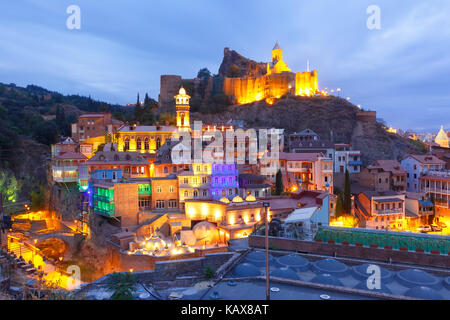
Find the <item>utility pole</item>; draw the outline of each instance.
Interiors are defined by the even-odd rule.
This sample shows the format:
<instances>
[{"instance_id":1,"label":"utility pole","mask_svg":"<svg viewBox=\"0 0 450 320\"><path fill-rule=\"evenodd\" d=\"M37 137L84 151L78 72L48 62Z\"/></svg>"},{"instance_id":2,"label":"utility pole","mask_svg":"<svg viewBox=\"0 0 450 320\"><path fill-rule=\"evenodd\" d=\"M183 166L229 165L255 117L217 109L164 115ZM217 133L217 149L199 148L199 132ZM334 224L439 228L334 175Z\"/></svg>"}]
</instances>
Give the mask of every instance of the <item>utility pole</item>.
<instances>
[{"instance_id":1,"label":"utility pole","mask_svg":"<svg viewBox=\"0 0 450 320\"><path fill-rule=\"evenodd\" d=\"M270 204L269 202L264 202L263 204L265 212L265 250L266 270L266 300L270 300L270 287L269 282L270 278L269 273L269 249L268 228L268 208Z\"/></svg>"}]
</instances>

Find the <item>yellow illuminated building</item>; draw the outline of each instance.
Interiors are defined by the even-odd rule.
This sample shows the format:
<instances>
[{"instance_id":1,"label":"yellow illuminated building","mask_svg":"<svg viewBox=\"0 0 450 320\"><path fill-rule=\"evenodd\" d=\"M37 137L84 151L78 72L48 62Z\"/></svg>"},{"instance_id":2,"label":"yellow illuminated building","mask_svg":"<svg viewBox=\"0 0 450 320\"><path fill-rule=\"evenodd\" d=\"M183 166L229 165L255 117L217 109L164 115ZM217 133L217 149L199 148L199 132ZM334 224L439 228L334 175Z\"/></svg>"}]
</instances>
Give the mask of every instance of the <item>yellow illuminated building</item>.
<instances>
[{"instance_id":1,"label":"yellow illuminated building","mask_svg":"<svg viewBox=\"0 0 450 320\"><path fill-rule=\"evenodd\" d=\"M190 121L189 112L190 108L189 103L190 96L186 94L185 88L181 87L179 91L179 94L174 97L175 98L176 106L176 114L177 128L181 131L189 131L190 129Z\"/></svg>"},{"instance_id":2,"label":"yellow illuminated building","mask_svg":"<svg viewBox=\"0 0 450 320\"><path fill-rule=\"evenodd\" d=\"M435 143L439 144L440 146L445 148L449 148L449 139L446 133L443 128L443 126L441 126L441 128L437 135L435 139Z\"/></svg>"},{"instance_id":3,"label":"yellow illuminated building","mask_svg":"<svg viewBox=\"0 0 450 320\"><path fill-rule=\"evenodd\" d=\"M267 64L266 74L258 77L232 78L225 77L224 82L224 93L231 97L234 103L243 104L264 100L269 104L273 104L275 100L281 98L284 94L289 93L299 96L312 96L316 94L327 95L325 92L321 92L318 87L317 70L302 72L292 73L291 70L283 60L283 51L277 42L272 51L272 62Z\"/></svg>"},{"instance_id":4,"label":"yellow illuminated building","mask_svg":"<svg viewBox=\"0 0 450 320\"><path fill-rule=\"evenodd\" d=\"M180 204L184 204L185 200L192 199L210 199L211 195L209 190L211 183L211 163L192 163L189 171L184 171L178 175L179 191L179 198Z\"/></svg>"}]
</instances>

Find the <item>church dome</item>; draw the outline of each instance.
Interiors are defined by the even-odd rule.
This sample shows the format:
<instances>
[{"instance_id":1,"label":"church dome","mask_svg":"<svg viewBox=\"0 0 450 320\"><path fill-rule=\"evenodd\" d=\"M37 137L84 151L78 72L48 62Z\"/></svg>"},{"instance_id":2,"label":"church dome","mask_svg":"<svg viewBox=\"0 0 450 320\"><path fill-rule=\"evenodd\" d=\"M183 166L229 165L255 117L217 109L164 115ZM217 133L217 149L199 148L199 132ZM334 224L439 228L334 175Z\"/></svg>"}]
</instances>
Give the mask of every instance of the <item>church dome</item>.
<instances>
[{"instance_id":1,"label":"church dome","mask_svg":"<svg viewBox=\"0 0 450 320\"><path fill-rule=\"evenodd\" d=\"M245 201L249 202L253 202L256 201L256 198L252 195L251 194L249 195L245 198Z\"/></svg>"},{"instance_id":2,"label":"church dome","mask_svg":"<svg viewBox=\"0 0 450 320\"><path fill-rule=\"evenodd\" d=\"M443 126L441 126L441 128L434 141L442 147L449 147L449 139L443 128Z\"/></svg>"},{"instance_id":3,"label":"church dome","mask_svg":"<svg viewBox=\"0 0 450 320\"><path fill-rule=\"evenodd\" d=\"M185 95L186 93L186 91L182 86L179 91L180 96L181 95Z\"/></svg>"}]
</instances>

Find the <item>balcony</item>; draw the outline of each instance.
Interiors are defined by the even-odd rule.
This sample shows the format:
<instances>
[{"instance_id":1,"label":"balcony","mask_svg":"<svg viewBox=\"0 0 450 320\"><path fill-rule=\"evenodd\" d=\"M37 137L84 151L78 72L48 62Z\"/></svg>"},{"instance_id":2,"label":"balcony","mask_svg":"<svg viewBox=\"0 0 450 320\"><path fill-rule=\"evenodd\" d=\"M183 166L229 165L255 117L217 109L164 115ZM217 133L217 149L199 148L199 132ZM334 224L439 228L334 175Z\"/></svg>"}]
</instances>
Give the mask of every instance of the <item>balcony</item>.
<instances>
[{"instance_id":1,"label":"balcony","mask_svg":"<svg viewBox=\"0 0 450 320\"><path fill-rule=\"evenodd\" d=\"M397 214L402 214L403 212L404 211L400 208L395 208L397 209L383 209L375 210L375 213L378 215Z\"/></svg>"},{"instance_id":2,"label":"balcony","mask_svg":"<svg viewBox=\"0 0 450 320\"><path fill-rule=\"evenodd\" d=\"M52 168L52 176L54 181L57 182L71 183L72 182L78 182L78 166L59 166L53 165Z\"/></svg>"}]
</instances>

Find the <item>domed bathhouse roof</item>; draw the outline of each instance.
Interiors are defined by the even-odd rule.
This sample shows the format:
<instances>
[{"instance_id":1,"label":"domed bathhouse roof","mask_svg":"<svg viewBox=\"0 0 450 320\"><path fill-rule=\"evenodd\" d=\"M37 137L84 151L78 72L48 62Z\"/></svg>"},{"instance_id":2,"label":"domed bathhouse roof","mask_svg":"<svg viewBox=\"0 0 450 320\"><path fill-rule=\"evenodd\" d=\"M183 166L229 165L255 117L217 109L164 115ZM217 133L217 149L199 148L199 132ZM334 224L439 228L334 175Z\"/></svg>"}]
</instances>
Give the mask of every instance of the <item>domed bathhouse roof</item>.
<instances>
[{"instance_id":1,"label":"domed bathhouse roof","mask_svg":"<svg viewBox=\"0 0 450 320\"><path fill-rule=\"evenodd\" d=\"M234 270L234 275L238 277L252 277L259 276L262 274L261 273L258 268L254 265L250 263L240 263Z\"/></svg>"},{"instance_id":2,"label":"domed bathhouse roof","mask_svg":"<svg viewBox=\"0 0 450 320\"><path fill-rule=\"evenodd\" d=\"M286 267L292 268L293 270L300 271L306 271L308 270L310 266L310 262L306 259L300 256L293 254L289 254L278 258L277 261L279 265Z\"/></svg>"},{"instance_id":3,"label":"domed bathhouse roof","mask_svg":"<svg viewBox=\"0 0 450 320\"><path fill-rule=\"evenodd\" d=\"M417 269L408 269L406 270L402 270L397 273L397 278L401 284L411 288L418 286L424 286L440 289L440 283L439 279L428 273L424 271Z\"/></svg>"},{"instance_id":4,"label":"domed bathhouse roof","mask_svg":"<svg viewBox=\"0 0 450 320\"><path fill-rule=\"evenodd\" d=\"M373 271L369 272L367 272L369 267L370 266L374 264L363 264L361 265L355 266L351 269L353 269L353 273L355 277L361 280L365 280L366 279L373 274ZM390 271L384 268L377 266L380 270L381 276L381 281L384 283L388 283L392 281L393 279L393 273Z\"/></svg>"},{"instance_id":5,"label":"domed bathhouse roof","mask_svg":"<svg viewBox=\"0 0 450 320\"><path fill-rule=\"evenodd\" d=\"M408 290L405 294L407 296L413 297L421 299L432 300L444 300L441 294L435 290L428 287L422 286L418 286Z\"/></svg>"},{"instance_id":6,"label":"domed bathhouse roof","mask_svg":"<svg viewBox=\"0 0 450 320\"><path fill-rule=\"evenodd\" d=\"M311 280L311 282L316 283L328 285L339 286L344 286L342 282L339 279L332 275L328 274L319 274Z\"/></svg>"},{"instance_id":7,"label":"domed bathhouse roof","mask_svg":"<svg viewBox=\"0 0 450 320\"><path fill-rule=\"evenodd\" d=\"M344 264L334 259L325 259L316 261L312 264L313 266L313 270L317 273L322 273L331 274L338 277L345 276L349 273L348 272L349 268Z\"/></svg>"},{"instance_id":8,"label":"domed bathhouse roof","mask_svg":"<svg viewBox=\"0 0 450 320\"><path fill-rule=\"evenodd\" d=\"M270 276L281 278L289 279L294 280L301 280L301 279L292 269L288 268L276 268L275 270L270 273Z\"/></svg>"},{"instance_id":9,"label":"domed bathhouse roof","mask_svg":"<svg viewBox=\"0 0 450 320\"><path fill-rule=\"evenodd\" d=\"M374 292L383 293L392 294L391 290L386 286L383 280L381 280L380 287L380 289L374 288L372 289L368 288L366 279L363 281L362 281L355 286L353 287L356 289L364 290Z\"/></svg>"},{"instance_id":10,"label":"domed bathhouse roof","mask_svg":"<svg viewBox=\"0 0 450 320\"><path fill-rule=\"evenodd\" d=\"M202 221L198 223L192 228L195 238L199 241L200 241L204 243L213 243L218 241L218 231L215 225L207 221Z\"/></svg>"},{"instance_id":11,"label":"domed bathhouse roof","mask_svg":"<svg viewBox=\"0 0 450 320\"><path fill-rule=\"evenodd\" d=\"M445 278L443 283L447 290L450 290L450 276L449 276Z\"/></svg>"},{"instance_id":12,"label":"domed bathhouse roof","mask_svg":"<svg viewBox=\"0 0 450 320\"><path fill-rule=\"evenodd\" d=\"M253 251L246 255L245 260L245 261L253 264L258 267L264 267L265 265L265 252L261 251ZM271 264L272 265L275 261L272 255L269 254L269 264Z\"/></svg>"}]
</instances>

